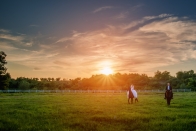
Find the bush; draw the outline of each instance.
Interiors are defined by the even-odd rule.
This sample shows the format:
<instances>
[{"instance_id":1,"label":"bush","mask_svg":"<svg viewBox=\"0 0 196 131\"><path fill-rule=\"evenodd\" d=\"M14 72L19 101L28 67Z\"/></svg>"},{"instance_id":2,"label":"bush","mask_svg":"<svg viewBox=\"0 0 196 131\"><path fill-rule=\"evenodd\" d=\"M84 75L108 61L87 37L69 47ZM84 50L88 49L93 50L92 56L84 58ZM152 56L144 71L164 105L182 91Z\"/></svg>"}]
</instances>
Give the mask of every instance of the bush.
<instances>
[{"instance_id":1,"label":"bush","mask_svg":"<svg viewBox=\"0 0 196 131\"><path fill-rule=\"evenodd\" d=\"M24 80L22 80L19 85L19 89L24 90L25 90L29 89L30 85L29 82L28 82Z\"/></svg>"}]
</instances>

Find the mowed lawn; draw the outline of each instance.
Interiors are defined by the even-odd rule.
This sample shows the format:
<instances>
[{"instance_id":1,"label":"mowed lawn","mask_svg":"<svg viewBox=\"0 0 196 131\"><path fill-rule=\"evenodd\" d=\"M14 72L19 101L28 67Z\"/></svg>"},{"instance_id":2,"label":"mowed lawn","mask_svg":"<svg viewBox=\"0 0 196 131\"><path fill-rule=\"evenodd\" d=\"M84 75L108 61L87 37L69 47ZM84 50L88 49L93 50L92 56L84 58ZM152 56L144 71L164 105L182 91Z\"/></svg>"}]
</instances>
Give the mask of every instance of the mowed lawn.
<instances>
[{"instance_id":1,"label":"mowed lawn","mask_svg":"<svg viewBox=\"0 0 196 131\"><path fill-rule=\"evenodd\" d=\"M0 93L0 131L84 131L154 131L196 131L196 92L182 92L174 93L174 98L171 102L171 106L167 106L166 101L164 99L163 93L142 93L138 92L139 103L127 104L126 92L122 93Z\"/></svg>"}]
</instances>

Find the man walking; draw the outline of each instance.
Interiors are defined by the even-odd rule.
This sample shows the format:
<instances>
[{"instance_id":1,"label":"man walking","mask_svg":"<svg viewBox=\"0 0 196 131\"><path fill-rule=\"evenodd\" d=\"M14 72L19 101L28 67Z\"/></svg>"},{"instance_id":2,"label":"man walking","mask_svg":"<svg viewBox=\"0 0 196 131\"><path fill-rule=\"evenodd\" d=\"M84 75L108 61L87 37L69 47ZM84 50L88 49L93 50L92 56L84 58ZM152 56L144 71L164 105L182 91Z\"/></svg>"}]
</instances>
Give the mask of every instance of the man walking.
<instances>
[{"instance_id":1,"label":"man walking","mask_svg":"<svg viewBox=\"0 0 196 131\"><path fill-rule=\"evenodd\" d=\"M171 87L170 83L167 83L165 95L165 98L163 99L166 99L166 92L169 91L171 92L171 99L173 99L173 98L172 85Z\"/></svg>"}]
</instances>

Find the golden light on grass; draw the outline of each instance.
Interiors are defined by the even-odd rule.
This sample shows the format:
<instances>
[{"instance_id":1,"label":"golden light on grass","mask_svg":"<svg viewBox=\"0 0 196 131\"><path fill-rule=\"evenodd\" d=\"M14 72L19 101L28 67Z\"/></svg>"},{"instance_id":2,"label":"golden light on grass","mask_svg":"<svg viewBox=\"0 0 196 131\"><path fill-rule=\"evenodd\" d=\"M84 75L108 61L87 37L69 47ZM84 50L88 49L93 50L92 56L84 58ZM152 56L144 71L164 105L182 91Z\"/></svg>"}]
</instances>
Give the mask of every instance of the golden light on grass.
<instances>
[{"instance_id":1,"label":"golden light on grass","mask_svg":"<svg viewBox=\"0 0 196 131\"><path fill-rule=\"evenodd\" d=\"M101 71L101 73L105 75L109 75L113 73L113 70L109 67L104 67Z\"/></svg>"}]
</instances>

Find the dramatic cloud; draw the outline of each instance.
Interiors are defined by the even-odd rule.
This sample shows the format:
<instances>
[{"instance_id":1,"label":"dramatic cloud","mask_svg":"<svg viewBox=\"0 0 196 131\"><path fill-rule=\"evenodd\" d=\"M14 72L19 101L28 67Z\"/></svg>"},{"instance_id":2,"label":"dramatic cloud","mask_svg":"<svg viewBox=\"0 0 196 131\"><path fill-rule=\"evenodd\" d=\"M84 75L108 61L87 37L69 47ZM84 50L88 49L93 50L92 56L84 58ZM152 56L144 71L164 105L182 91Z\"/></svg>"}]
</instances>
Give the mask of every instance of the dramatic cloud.
<instances>
[{"instance_id":1,"label":"dramatic cloud","mask_svg":"<svg viewBox=\"0 0 196 131\"><path fill-rule=\"evenodd\" d=\"M22 41L24 39L20 36L14 36L7 34L0 34L0 39L3 39L15 41Z\"/></svg>"},{"instance_id":2,"label":"dramatic cloud","mask_svg":"<svg viewBox=\"0 0 196 131\"><path fill-rule=\"evenodd\" d=\"M196 59L196 22L192 21L187 18L182 18L174 16L170 14L163 14L156 16L146 16L140 20L125 24L111 25L99 30L82 32L73 31L72 35L57 39L57 37L53 38L57 40L49 43L42 43L36 44L36 40L32 41L28 39L33 39L22 35L14 35L5 30L0 29L0 39L5 40L1 42L1 49L5 51L8 55L8 62L16 63L28 67L37 72L57 71L56 76L64 75L65 77L88 76L100 73L99 71L105 66L109 66L116 72L122 72L153 73L160 67L168 66L192 59ZM104 9L113 8L111 7L100 8L96 10L95 13ZM17 44L13 44L13 41L17 43L22 43L23 46ZM33 44L26 44L30 42ZM27 45L32 47L30 49Z\"/></svg>"},{"instance_id":3,"label":"dramatic cloud","mask_svg":"<svg viewBox=\"0 0 196 131\"><path fill-rule=\"evenodd\" d=\"M134 11L142 7L143 6L145 5L142 4L141 4L131 7L131 10Z\"/></svg>"},{"instance_id":4,"label":"dramatic cloud","mask_svg":"<svg viewBox=\"0 0 196 131\"><path fill-rule=\"evenodd\" d=\"M129 13L128 11L126 12L122 12L113 18L118 19L124 19L128 17Z\"/></svg>"},{"instance_id":5,"label":"dramatic cloud","mask_svg":"<svg viewBox=\"0 0 196 131\"><path fill-rule=\"evenodd\" d=\"M93 11L93 13L95 13L108 9L116 8L112 6L103 6L105 7L101 7Z\"/></svg>"},{"instance_id":6,"label":"dramatic cloud","mask_svg":"<svg viewBox=\"0 0 196 131\"><path fill-rule=\"evenodd\" d=\"M128 71L134 70L144 72L151 70L156 67L165 66L171 65L185 60L191 59L195 59L195 52L196 44L195 46L196 37L195 39L196 32L194 31L196 23L184 18L173 17L169 14L162 14L158 16L152 16L144 17L141 21L137 21L121 26L108 26L107 28L97 31L80 33L76 32L70 37L63 38L57 41L61 43L64 52L66 52L71 56L80 56L79 59L91 56L91 60L88 60L88 64L84 63L84 65L92 66L107 60L111 61L112 65L115 70L124 70ZM134 28L137 27L135 30L130 30L130 27ZM81 60L79 64L83 64Z\"/></svg>"}]
</instances>

